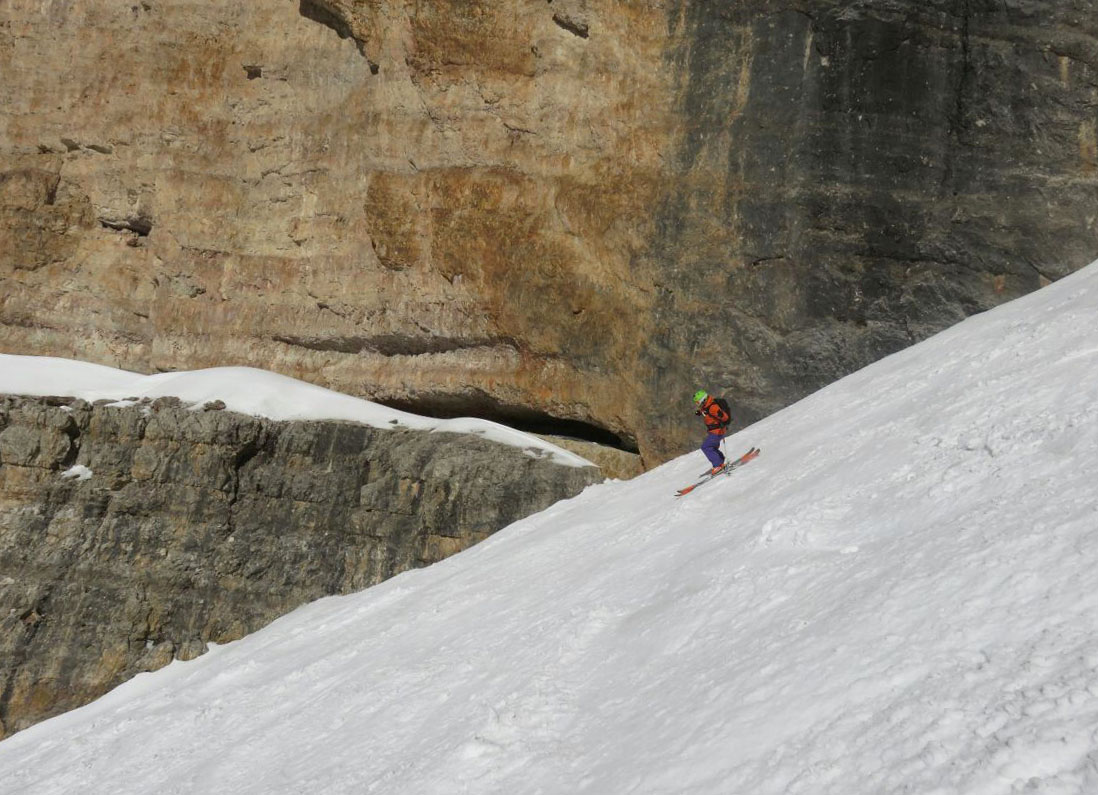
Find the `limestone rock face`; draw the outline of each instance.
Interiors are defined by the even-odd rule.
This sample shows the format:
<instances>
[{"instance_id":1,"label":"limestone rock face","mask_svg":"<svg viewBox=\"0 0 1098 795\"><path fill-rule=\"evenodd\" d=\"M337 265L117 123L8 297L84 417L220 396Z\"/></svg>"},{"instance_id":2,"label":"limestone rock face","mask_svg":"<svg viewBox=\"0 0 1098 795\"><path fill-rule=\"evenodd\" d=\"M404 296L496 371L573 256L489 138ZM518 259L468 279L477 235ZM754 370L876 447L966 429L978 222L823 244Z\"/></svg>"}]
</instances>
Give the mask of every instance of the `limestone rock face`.
<instances>
[{"instance_id":1,"label":"limestone rock face","mask_svg":"<svg viewBox=\"0 0 1098 795\"><path fill-rule=\"evenodd\" d=\"M688 397L698 387L727 395L742 426L865 364L1098 257L1098 8L1095 0L808 0L689 0L397 3L390 0L150 0L143 2L7 0L0 10L0 345L8 352L65 355L146 372L227 364L259 366L420 413L477 415L638 451L650 465L696 442Z\"/></svg>"},{"instance_id":2,"label":"limestone rock face","mask_svg":"<svg viewBox=\"0 0 1098 795\"><path fill-rule=\"evenodd\" d=\"M767 414L852 371L976 313L1036 288L1098 258L1096 166L1094 132L1098 114L1098 4L1091 2L982 2L974 0L823 2L792 5L757 2L690 4L682 10L683 43L674 50L681 112L688 123L676 144L676 179L661 208L652 254L673 275L657 301L657 316L675 318L645 347L644 358L667 402L650 408L670 432L653 446L667 450L677 437L673 418L681 409L672 390L692 373L699 384L727 388L734 415L747 422Z\"/></svg>"},{"instance_id":3,"label":"limestone rock face","mask_svg":"<svg viewBox=\"0 0 1098 795\"><path fill-rule=\"evenodd\" d=\"M0 736L89 701L137 673L201 654L209 643L233 641L303 603L327 595L360 590L410 568L424 566L462 550L508 524L577 492L599 478L598 469L559 466L512 448L464 435L378 429L338 422L274 422L218 410L189 411L170 398L132 407L91 406L79 400L0 397Z\"/></svg>"}]
</instances>

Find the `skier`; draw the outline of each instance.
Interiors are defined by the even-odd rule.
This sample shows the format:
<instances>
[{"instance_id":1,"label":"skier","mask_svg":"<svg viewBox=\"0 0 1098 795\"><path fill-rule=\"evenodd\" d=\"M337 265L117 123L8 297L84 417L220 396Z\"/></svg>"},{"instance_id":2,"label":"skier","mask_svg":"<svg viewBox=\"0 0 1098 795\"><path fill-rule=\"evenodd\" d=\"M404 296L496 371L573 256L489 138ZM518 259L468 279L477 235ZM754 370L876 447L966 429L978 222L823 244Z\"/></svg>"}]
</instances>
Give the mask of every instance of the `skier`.
<instances>
[{"instance_id":1,"label":"skier","mask_svg":"<svg viewBox=\"0 0 1098 795\"><path fill-rule=\"evenodd\" d=\"M695 413L703 418L707 429L706 437L701 446L701 450L705 454L712 466L711 474L716 474L722 470L725 464L725 455L720 451L720 446L731 418L727 403L724 399L711 397L703 390L698 390L694 395L694 401L697 406Z\"/></svg>"}]
</instances>

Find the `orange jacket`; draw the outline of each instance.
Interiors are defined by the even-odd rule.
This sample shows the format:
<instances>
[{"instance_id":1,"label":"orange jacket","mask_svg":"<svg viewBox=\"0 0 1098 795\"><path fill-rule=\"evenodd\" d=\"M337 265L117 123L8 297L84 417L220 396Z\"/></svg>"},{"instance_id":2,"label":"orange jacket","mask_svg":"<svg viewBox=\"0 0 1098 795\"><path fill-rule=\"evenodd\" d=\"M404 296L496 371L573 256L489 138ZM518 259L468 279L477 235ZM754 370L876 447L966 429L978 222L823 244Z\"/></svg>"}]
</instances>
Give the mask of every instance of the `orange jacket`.
<instances>
[{"instance_id":1,"label":"orange jacket","mask_svg":"<svg viewBox=\"0 0 1098 795\"><path fill-rule=\"evenodd\" d=\"M708 396L696 412L698 414L703 417L708 433L718 435L724 435L726 431L726 426L731 419L728 413L721 409L712 396Z\"/></svg>"}]
</instances>

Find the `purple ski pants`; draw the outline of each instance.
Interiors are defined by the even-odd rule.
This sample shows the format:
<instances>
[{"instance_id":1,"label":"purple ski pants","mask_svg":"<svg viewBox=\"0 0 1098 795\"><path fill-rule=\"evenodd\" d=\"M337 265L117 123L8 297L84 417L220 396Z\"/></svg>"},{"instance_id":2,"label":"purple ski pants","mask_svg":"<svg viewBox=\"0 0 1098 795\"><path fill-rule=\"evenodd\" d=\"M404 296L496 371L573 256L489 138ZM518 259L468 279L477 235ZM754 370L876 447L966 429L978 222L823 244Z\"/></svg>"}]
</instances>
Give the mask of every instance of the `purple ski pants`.
<instances>
[{"instance_id":1,"label":"purple ski pants","mask_svg":"<svg viewBox=\"0 0 1098 795\"><path fill-rule=\"evenodd\" d=\"M711 433L707 433L705 440L702 444L701 449L708 459L713 467L721 466L724 462L725 458L720 449L720 444L723 439L723 435Z\"/></svg>"}]
</instances>

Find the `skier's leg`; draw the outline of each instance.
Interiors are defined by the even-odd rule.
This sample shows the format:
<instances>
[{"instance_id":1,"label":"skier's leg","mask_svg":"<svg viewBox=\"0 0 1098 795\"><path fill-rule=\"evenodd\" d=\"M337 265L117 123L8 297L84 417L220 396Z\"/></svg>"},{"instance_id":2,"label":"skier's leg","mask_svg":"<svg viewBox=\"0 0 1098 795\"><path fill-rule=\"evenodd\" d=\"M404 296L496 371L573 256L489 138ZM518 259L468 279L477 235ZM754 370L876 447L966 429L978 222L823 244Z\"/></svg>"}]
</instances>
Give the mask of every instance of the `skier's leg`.
<instances>
[{"instance_id":1,"label":"skier's leg","mask_svg":"<svg viewBox=\"0 0 1098 795\"><path fill-rule=\"evenodd\" d=\"M722 465L725 459L719 448L722 438L721 436L714 434L707 434L701 448L713 467L718 467Z\"/></svg>"}]
</instances>

